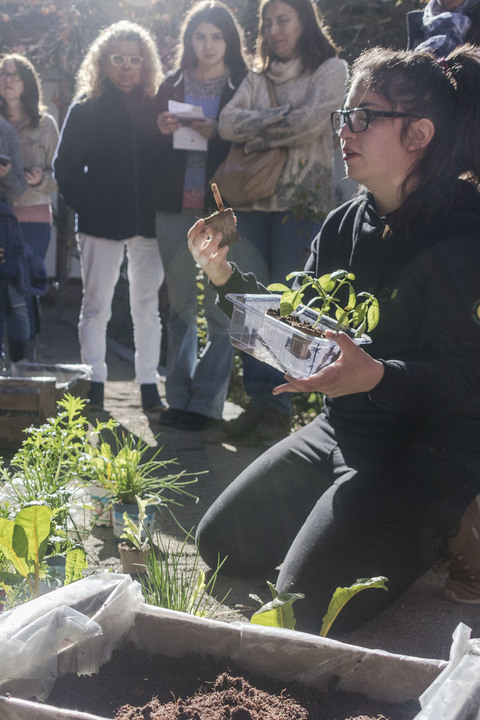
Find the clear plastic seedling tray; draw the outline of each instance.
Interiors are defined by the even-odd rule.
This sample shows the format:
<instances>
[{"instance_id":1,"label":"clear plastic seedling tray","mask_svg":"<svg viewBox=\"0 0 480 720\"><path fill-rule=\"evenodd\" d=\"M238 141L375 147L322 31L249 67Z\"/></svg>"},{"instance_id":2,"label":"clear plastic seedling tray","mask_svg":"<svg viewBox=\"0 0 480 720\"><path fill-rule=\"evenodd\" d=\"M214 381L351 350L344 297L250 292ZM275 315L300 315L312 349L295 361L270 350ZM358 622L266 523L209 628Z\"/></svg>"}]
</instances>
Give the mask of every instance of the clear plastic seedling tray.
<instances>
[{"instance_id":1,"label":"clear plastic seedling tray","mask_svg":"<svg viewBox=\"0 0 480 720\"><path fill-rule=\"evenodd\" d=\"M281 295L271 294L228 294L226 297L235 305L230 324L230 338L232 345L275 368L296 378L305 378L316 373L337 359L340 353L337 343L329 339L310 335L266 314L268 309L279 309ZM337 321L326 316L321 316L315 311L300 305L295 314L301 314L301 319L312 326L316 323L316 329L335 329ZM365 334L358 338L353 338L357 344L365 344L371 342L369 336Z\"/></svg>"}]
</instances>

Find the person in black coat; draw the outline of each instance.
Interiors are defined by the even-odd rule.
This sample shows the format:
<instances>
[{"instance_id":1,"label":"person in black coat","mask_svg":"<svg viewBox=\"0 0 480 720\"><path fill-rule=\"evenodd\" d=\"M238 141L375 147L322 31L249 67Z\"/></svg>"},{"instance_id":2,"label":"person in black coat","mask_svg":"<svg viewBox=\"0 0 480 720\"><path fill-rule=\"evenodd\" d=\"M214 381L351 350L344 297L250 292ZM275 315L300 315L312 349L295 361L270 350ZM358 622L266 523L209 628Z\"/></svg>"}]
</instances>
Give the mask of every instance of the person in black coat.
<instances>
[{"instance_id":1,"label":"person in black coat","mask_svg":"<svg viewBox=\"0 0 480 720\"><path fill-rule=\"evenodd\" d=\"M205 282L202 292L207 331L206 344L199 357L197 332L197 270L188 250L185 240L187 230L198 217L215 208L209 182L218 166L227 155L231 144L219 138L217 121L220 111L231 98L247 70L242 47L242 33L230 10L220 0L207 0L195 4L185 18L178 49L177 69L167 76L160 88L157 96L158 124L162 139L162 164L165 169L157 188L156 219L158 243L165 268L168 294L166 396L169 408L160 418L161 423L183 429L202 430L220 421L228 387L233 355L228 336L228 324L224 316L215 305L215 294ZM204 118L200 120L182 120L189 125L184 132L180 117L172 110L172 100L202 108ZM178 139L182 133L197 141L196 150L178 146Z\"/></svg>"},{"instance_id":2,"label":"person in black coat","mask_svg":"<svg viewBox=\"0 0 480 720\"><path fill-rule=\"evenodd\" d=\"M115 288L126 252L135 347L135 380L140 384L143 408L148 411L163 407L157 388L161 335L161 326L158 309L158 292L163 279L163 267L155 236L154 193L159 174L164 169L160 163L158 133L156 126L155 97L162 75L159 57L154 41L145 29L127 21L121 21L103 30L89 48L78 73L76 96L64 122L54 161L55 177L64 200L76 213L83 286L83 297L79 323L79 335L82 358L92 369L90 397L91 407L103 407L104 383L107 378L106 351L106 333Z\"/></svg>"},{"instance_id":3,"label":"person in black coat","mask_svg":"<svg viewBox=\"0 0 480 720\"><path fill-rule=\"evenodd\" d=\"M373 48L356 59L344 108L332 113L332 128L339 136L348 176L363 186L359 195L330 213L314 242L306 270L316 277L342 268L354 274L356 288L374 293L380 304L379 324L371 331L371 344L360 348L345 332L326 330L326 336L337 343L341 352L337 360L305 380L289 377L272 392L324 393L324 409L315 420L272 447L243 471L212 505L198 525L197 540L201 556L212 567L225 556L224 572L268 577L281 564L276 586L278 592L301 592L306 597L295 605L297 629L317 634L335 588L353 585L358 578L386 576L388 592L375 588L352 598L335 622L334 633L348 631L382 611L446 554L449 540L459 532L460 520L480 489L480 149L478 144L480 95L469 90L480 83L480 58L475 47L463 45L440 62L428 53ZM228 248L219 248L221 235L210 236L202 219L190 229L189 242L193 256L217 288L223 308L232 307L225 297L228 292L265 292L253 275L243 275L227 259ZM465 602L480 602L480 565L478 554L470 571Z\"/></svg>"}]
</instances>

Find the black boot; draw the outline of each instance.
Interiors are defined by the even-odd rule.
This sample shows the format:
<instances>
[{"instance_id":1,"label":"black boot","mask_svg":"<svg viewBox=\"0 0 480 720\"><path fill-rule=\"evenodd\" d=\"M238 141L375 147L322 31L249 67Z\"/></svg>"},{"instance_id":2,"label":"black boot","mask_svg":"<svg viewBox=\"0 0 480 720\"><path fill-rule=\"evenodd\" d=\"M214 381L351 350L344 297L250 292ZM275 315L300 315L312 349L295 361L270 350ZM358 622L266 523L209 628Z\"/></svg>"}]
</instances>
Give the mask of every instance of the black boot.
<instances>
[{"instance_id":1,"label":"black boot","mask_svg":"<svg viewBox=\"0 0 480 720\"><path fill-rule=\"evenodd\" d=\"M104 401L104 383L97 381L90 381L90 389L88 394L88 398L90 402L89 409L92 410L99 410L103 409Z\"/></svg>"},{"instance_id":2,"label":"black boot","mask_svg":"<svg viewBox=\"0 0 480 720\"><path fill-rule=\"evenodd\" d=\"M157 385L154 383L145 383L140 386L141 391L142 409L147 412L152 412L166 409L159 395Z\"/></svg>"},{"instance_id":3,"label":"black boot","mask_svg":"<svg viewBox=\"0 0 480 720\"><path fill-rule=\"evenodd\" d=\"M9 354L11 362L16 363L22 360L27 359L27 341L20 341L9 338L8 344L9 350Z\"/></svg>"}]
</instances>

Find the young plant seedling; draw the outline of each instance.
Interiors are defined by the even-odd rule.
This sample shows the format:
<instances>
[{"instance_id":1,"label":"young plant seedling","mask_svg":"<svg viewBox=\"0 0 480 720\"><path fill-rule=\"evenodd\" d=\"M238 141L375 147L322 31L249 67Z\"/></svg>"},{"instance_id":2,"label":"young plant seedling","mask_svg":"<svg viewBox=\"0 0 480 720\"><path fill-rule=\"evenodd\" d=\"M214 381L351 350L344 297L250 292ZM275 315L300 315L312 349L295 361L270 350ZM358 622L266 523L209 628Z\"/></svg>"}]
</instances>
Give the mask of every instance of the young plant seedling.
<instances>
[{"instance_id":1,"label":"young plant seedling","mask_svg":"<svg viewBox=\"0 0 480 720\"><path fill-rule=\"evenodd\" d=\"M128 542L134 548L142 552L146 551L149 545L145 524L146 512L146 508L150 501L148 498L143 500L136 494L136 501L138 508L138 523L136 524L127 512L123 513L123 518L124 526L123 531L120 537Z\"/></svg>"},{"instance_id":2,"label":"young plant seedling","mask_svg":"<svg viewBox=\"0 0 480 720\"><path fill-rule=\"evenodd\" d=\"M290 273L285 280L296 279L300 284L297 288L292 288L280 283L275 283L268 286L269 291L282 293L279 312L281 316L287 316L293 313L301 304L306 293L315 295L303 306L318 311L319 317L312 327L317 325L322 315L333 316L337 322L336 329L351 328L355 331L355 337L359 337L364 333L375 328L379 320L379 302L373 294L366 292L356 293L352 283L355 279L355 275L345 270L339 270L324 275L319 278L314 278L308 273L304 271ZM301 315L302 309L296 315Z\"/></svg>"},{"instance_id":3,"label":"young plant seedling","mask_svg":"<svg viewBox=\"0 0 480 720\"><path fill-rule=\"evenodd\" d=\"M250 597L260 603L261 607L251 618L251 623L273 627L280 627L295 630L296 621L292 606L297 599L303 599L305 594L297 593L283 593L279 595L273 584L267 581L273 600L265 604L257 595L250 594ZM359 592L368 588L379 588L387 591L385 583L389 580L383 576L366 579L359 579L351 586L337 588L333 595L323 620L319 636L326 637L338 615L348 601Z\"/></svg>"}]
</instances>

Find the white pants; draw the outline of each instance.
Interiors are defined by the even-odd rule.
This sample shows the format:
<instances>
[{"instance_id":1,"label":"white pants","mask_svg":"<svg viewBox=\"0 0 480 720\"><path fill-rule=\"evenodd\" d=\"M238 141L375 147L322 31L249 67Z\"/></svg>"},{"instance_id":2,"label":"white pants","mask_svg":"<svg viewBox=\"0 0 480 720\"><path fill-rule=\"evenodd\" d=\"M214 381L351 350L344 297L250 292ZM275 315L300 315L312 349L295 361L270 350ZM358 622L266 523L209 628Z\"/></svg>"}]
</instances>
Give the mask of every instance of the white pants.
<instances>
[{"instance_id":1,"label":"white pants","mask_svg":"<svg viewBox=\"0 0 480 720\"><path fill-rule=\"evenodd\" d=\"M156 239L137 236L120 241L95 237L79 232L77 239L80 255L83 289L83 296L79 322L79 337L82 361L91 367L93 381L103 382L107 379L106 350L106 329L111 316L111 306L126 248L130 301L130 310L133 323L135 352L135 379L137 383L156 383L159 378L157 370L160 355L161 325L158 308L158 292L164 276L163 267Z\"/></svg>"}]
</instances>

